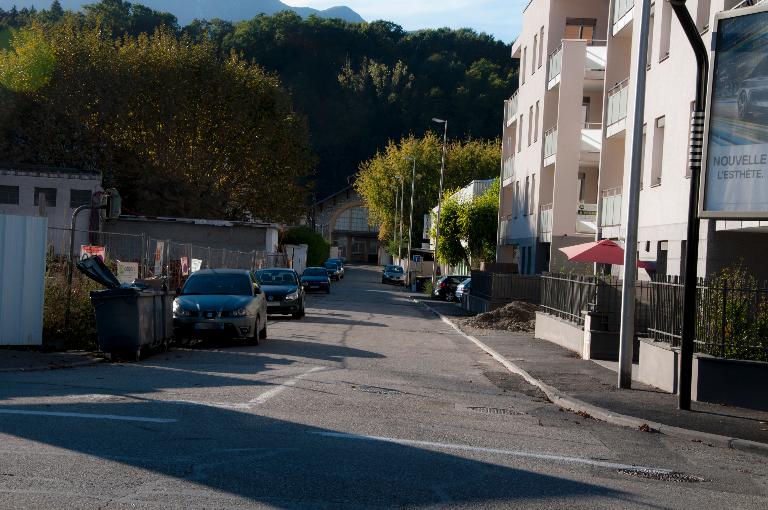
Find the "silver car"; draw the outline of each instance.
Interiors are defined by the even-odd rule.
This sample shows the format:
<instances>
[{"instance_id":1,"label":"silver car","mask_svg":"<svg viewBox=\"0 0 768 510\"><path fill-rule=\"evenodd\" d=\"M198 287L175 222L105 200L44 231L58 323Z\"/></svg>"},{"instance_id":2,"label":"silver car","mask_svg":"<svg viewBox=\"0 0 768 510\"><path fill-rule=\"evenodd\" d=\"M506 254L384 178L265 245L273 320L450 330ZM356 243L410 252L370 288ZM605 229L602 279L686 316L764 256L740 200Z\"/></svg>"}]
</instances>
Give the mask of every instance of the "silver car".
<instances>
[{"instance_id":1,"label":"silver car","mask_svg":"<svg viewBox=\"0 0 768 510\"><path fill-rule=\"evenodd\" d=\"M253 273L243 270L219 269L209 269L195 272L186 282L173 303L173 317L175 338L183 340L193 338L232 338L243 339L258 345L259 339L267 339L267 308L266 301Z\"/></svg>"}]
</instances>

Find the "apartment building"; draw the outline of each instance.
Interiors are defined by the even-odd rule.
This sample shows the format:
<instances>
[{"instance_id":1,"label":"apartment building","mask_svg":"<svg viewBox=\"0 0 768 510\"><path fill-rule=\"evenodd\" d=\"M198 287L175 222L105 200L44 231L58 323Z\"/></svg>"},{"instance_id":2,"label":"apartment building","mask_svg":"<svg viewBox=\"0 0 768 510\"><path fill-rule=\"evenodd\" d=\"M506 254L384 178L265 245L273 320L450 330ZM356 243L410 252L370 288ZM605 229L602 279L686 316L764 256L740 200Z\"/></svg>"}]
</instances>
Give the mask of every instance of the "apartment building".
<instances>
[{"instance_id":1,"label":"apartment building","mask_svg":"<svg viewBox=\"0 0 768 510\"><path fill-rule=\"evenodd\" d=\"M520 59L520 88L505 105L503 149L503 187L500 214L498 262L516 262L522 273L579 269L568 263L558 248L598 239L613 239L623 244L626 231L627 204L623 197L628 187L636 91L636 69L640 40L639 27L643 2L636 0L531 0L523 13L523 29L512 49L512 57ZM657 274L680 275L684 268L690 179L687 162L690 115L694 100L696 65L690 46L667 0L655 0L651 6L643 137L642 178L638 240L639 259L655 263ZM765 222L702 221L698 268L703 277L742 259L760 278L768 278L768 270L760 261L768 245ZM688 0L687 5L708 48L712 37L711 28L716 12L744 6L741 0ZM621 267L611 269L619 276Z\"/></svg>"}]
</instances>

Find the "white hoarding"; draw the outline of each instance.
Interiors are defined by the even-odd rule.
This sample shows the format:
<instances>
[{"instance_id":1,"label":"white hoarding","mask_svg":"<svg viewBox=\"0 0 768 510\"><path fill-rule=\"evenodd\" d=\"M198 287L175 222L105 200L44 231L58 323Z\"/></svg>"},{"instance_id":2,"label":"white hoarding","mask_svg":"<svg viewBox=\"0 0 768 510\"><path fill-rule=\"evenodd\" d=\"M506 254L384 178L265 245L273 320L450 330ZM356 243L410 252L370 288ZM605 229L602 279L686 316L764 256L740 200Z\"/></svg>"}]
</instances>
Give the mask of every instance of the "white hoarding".
<instances>
[{"instance_id":1,"label":"white hoarding","mask_svg":"<svg viewBox=\"0 0 768 510\"><path fill-rule=\"evenodd\" d=\"M716 20L715 49L711 76L707 118L705 163L702 174L703 197L700 207L700 216L707 218L722 218L745 219L768 218L768 12L765 7L727 11L718 15Z\"/></svg>"}]
</instances>

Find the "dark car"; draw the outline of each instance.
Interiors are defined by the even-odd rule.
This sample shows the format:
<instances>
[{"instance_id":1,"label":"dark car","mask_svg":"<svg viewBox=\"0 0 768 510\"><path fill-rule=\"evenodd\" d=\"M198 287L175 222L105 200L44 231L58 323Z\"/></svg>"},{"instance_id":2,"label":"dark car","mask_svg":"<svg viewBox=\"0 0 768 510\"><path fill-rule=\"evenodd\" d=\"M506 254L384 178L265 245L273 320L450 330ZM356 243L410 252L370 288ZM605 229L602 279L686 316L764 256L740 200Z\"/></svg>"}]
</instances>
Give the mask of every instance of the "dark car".
<instances>
[{"instance_id":1,"label":"dark car","mask_svg":"<svg viewBox=\"0 0 768 510\"><path fill-rule=\"evenodd\" d=\"M332 262L326 261L324 264L327 274L330 279L340 281L343 277L343 268L340 263L336 262Z\"/></svg>"},{"instance_id":2,"label":"dark car","mask_svg":"<svg viewBox=\"0 0 768 510\"><path fill-rule=\"evenodd\" d=\"M467 279L460 283L457 287L455 291L455 296L458 301L462 301L463 296L471 294L471 278L467 278Z\"/></svg>"},{"instance_id":3,"label":"dark car","mask_svg":"<svg viewBox=\"0 0 768 510\"><path fill-rule=\"evenodd\" d=\"M456 295L455 295L458 285L469 277L465 275L447 275L438 279L433 292L435 298L451 302L456 299Z\"/></svg>"},{"instance_id":4,"label":"dark car","mask_svg":"<svg viewBox=\"0 0 768 510\"><path fill-rule=\"evenodd\" d=\"M299 319L305 315L305 291L299 281L299 275L292 269L275 268L271 269L264 269L256 271L255 276L265 296L268 314L290 314L293 319Z\"/></svg>"},{"instance_id":5,"label":"dark car","mask_svg":"<svg viewBox=\"0 0 768 510\"><path fill-rule=\"evenodd\" d=\"M313 292L311 291L330 293L331 282L326 267L310 267L305 269L301 276L300 281L306 292Z\"/></svg>"},{"instance_id":6,"label":"dark car","mask_svg":"<svg viewBox=\"0 0 768 510\"><path fill-rule=\"evenodd\" d=\"M754 118L755 114L768 112L768 57L764 57L741 84L737 98L737 111L739 119L746 120L750 120Z\"/></svg>"},{"instance_id":7,"label":"dark car","mask_svg":"<svg viewBox=\"0 0 768 510\"><path fill-rule=\"evenodd\" d=\"M405 275L403 267L398 265L386 265L383 270L381 283L384 284L391 283L399 285L405 285Z\"/></svg>"},{"instance_id":8,"label":"dark car","mask_svg":"<svg viewBox=\"0 0 768 510\"><path fill-rule=\"evenodd\" d=\"M258 339L267 339L267 313L266 300L254 276L250 271L226 269L209 269L196 272L188 279L173 303L173 317L174 333L177 339L220 337L244 339L258 344Z\"/></svg>"}]
</instances>

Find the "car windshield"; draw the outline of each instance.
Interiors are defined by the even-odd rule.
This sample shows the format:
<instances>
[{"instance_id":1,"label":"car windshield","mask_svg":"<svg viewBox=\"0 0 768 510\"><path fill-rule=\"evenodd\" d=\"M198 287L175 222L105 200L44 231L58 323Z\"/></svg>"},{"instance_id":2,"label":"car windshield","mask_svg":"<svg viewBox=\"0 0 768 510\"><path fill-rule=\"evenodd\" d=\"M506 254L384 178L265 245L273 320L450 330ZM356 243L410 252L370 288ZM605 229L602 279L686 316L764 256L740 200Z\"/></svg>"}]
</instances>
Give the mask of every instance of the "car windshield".
<instances>
[{"instance_id":1,"label":"car windshield","mask_svg":"<svg viewBox=\"0 0 768 510\"><path fill-rule=\"evenodd\" d=\"M327 262L324 264L327 269L336 269L338 268L338 264L330 262Z\"/></svg>"},{"instance_id":2,"label":"car windshield","mask_svg":"<svg viewBox=\"0 0 768 510\"><path fill-rule=\"evenodd\" d=\"M188 279L183 289L182 295L253 295L250 277L244 274L201 274L199 275L194 275Z\"/></svg>"},{"instance_id":3,"label":"car windshield","mask_svg":"<svg viewBox=\"0 0 768 510\"><path fill-rule=\"evenodd\" d=\"M404 269L400 266L395 266L391 265L386 268L388 272L401 273L405 272L404 271Z\"/></svg>"},{"instance_id":4,"label":"car windshield","mask_svg":"<svg viewBox=\"0 0 768 510\"><path fill-rule=\"evenodd\" d=\"M309 268L304 271L303 276L326 276L327 278L327 273L324 269L320 268Z\"/></svg>"},{"instance_id":5,"label":"car windshield","mask_svg":"<svg viewBox=\"0 0 768 510\"><path fill-rule=\"evenodd\" d=\"M297 280L294 271L284 270L261 270L256 272L256 278L259 283L263 285L297 285Z\"/></svg>"}]
</instances>

